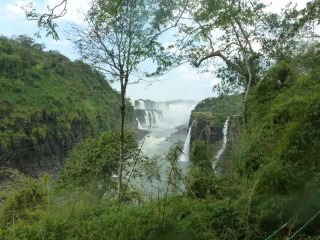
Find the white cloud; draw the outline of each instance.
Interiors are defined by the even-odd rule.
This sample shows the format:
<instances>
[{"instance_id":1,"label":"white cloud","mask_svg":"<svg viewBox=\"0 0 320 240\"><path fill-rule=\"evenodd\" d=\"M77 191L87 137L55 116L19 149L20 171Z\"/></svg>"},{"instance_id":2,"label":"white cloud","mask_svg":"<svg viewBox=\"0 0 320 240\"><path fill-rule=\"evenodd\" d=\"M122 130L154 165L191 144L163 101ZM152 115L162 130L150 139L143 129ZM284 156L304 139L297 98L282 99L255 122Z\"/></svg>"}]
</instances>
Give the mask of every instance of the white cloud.
<instances>
[{"instance_id":1,"label":"white cloud","mask_svg":"<svg viewBox=\"0 0 320 240\"><path fill-rule=\"evenodd\" d=\"M198 86L202 88L210 88L210 89L215 85L219 83L221 81L217 78L216 78L214 74L210 72L199 73L198 70L192 68L188 66L184 65L179 67L175 70L180 80L184 83L188 85Z\"/></svg>"},{"instance_id":2,"label":"white cloud","mask_svg":"<svg viewBox=\"0 0 320 240\"><path fill-rule=\"evenodd\" d=\"M178 67L176 71L177 71L180 76L181 79L190 80L204 80L211 79L213 76L214 75L210 72L199 73L197 69L192 68L186 65L185 65Z\"/></svg>"},{"instance_id":3,"label":"white cloud","mask_svg":"<svg viewBox=\"0 0 320 240\"><path fill-rule=\"evenodd\" d=\"M24 9L23 11L22 6L24 6L28 4L28 1L17 1L13 3L0 4L0 9L1 17L3 20L10 21L14 21L20 18L24 18L25 16Z\"/></svg>"},{"instance_id":4,"label":"white cloud","mask_svg":"<svg viewBox=\"0 0 320 240\"><path fill-rule=\"evenodd\" d=\"M184 65L185 66L181 66L176 69L178 70L176 70L179 75L181 80L189 82L189 80L197 80L199 77L197 71L188 67Z\"/></svg>"}]
</instances>

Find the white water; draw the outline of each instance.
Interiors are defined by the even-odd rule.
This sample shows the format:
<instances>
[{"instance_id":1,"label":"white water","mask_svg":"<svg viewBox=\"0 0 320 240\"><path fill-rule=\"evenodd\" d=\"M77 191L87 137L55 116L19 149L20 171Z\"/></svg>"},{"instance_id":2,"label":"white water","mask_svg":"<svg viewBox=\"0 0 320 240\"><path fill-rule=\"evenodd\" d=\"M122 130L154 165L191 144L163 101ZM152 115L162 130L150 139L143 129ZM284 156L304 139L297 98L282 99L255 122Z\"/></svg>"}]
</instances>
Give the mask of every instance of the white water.
<instances>
[{"instance_id":1,"label":"white water","mask_svg":"<svg viewBox=\"0 0 320 240\"><path fill-rule=\"evenodd\" d=\"M195 106L195 104L192 105L188 104L169 104L167 108L163 110L162 115L163 113L163 121L167 123L167 124L171 124L177 126L181 125L186 124L188 123L191 111Z\"/></svg>"},{"instance_id":2,"label":"white water","mask_svg":"<svg viewBox=\"0 0 320 240\"><path fill-rule=\"evenodd\" d=\"M142 130L143 128L141 125L141 124L138 118L136 118L138 125L138 129Z\"/></svg>"},{"instance_id":3,"label":"white water","mask_svg":"<svg viewBox=\"0 0 320 240\"><path fill-rule=\"evenodd\" d=\"M145 105L144 101L139 100L139 109L145 109Z\"/></svg>"},{"instance_id":4,"label":"white water","mask_svg":"<svg viewBox=\"0 0 320 240\"><path fill-rule=\"evenodd\" d=\"M189 128L188 132L183 148L183 153L181 154L180 161L183 162L187 162L189 161L190 149L191 130L194 122L194 120Z\"/></svg>"},{"instance_id":5,"label":"white water","mask_svg":"<svg viewBox=\"0 0 320 240\"><path fill-rule=\"evenodd\" d=\"M174 127L185 124L188 120L190 115L191 110L195 107L195 103L186 102L182 102L184 101L171 103L163 102L153 102L149 100L142 100L140 99L135 101L135 109L144 110L144 115L145 113L144 119L139 119L143 128L148 129L146 128L161 127L170 124L170 127Z\"/></svg>"},{"instance_id":6,"label":"white water","mask_svg":"<svg viewBox=\"0 0 320 240\"><path fill-rule=\"evenodd\" d=\"M157 179L146 180L142 178L136 178L132 183L141 190L146 192L152 196L156 196L158 194L163 194L166 190L167 185L166 180L171 167L170 163L165 159L169 150L177 140L183 141L187 135L187 131L183 132L183 131L173 137L172 135L179 131L177 127L184 125L186 129L188 123L191 111L194 108L195 104L177 103L172 104L162 103L155 103L153 112L150 108L145 108L145 120L146 124L141 127L149 132L145 138L139 142L143 154L145 154L150 157L159 156L157 163L160 167L159 173L161 176L162 181L158 181ZM179 162L179 164L182 169L186 169L189 162ZM139 107L136 109L141 109L143 105L141 100L139 101ZM146 103L144 106L148 107Z\"/></svg>"},{"instance_id":7,"label":"white water","mask_svg":"<svg viewBox=\"0 0 320 240\"><path fill-rule=\"evenodd\" d=\"M155 123L158 123L162 121L161 118L160 114L158 112L154 112L155 118Z\"/></svg>"},{"instance_id":8,"label":"white water","mask_svg":"<svg viewBox=\"0 0 320 240\"><path fill-rule=\"evenodd\" d=\"M171 104L167 105L158 103L158 106L162 108L162 114L154 111L155 119L154 117L155 122L148 118L147 115L152 117L151 111L147 110L145 118L147 125L144 129L149 131L149 133L145 140L142 151L149 156L159 155L164 156L166 155L171 145L175 143L170 140L171 135L178 131L177 127L188 124L189 119L191 111L194 108L195 104ZM151 126L148 130L147 127L151 122ZM186 136L179 140L183 141Z\"/></svg>"},{"instance_id":9,"label":"white water","mask_svg":"<svg viewBox=\"0 0 320 240\"><path fill-rule=\"evenodd\" d=\"M212 166L214 169L216 165L225 149L227 141L227 137L228 127L229 117L228 117L224 124L224 126L222 130L223 134L223 141L222 146L217 153L215 157L216 160L213 162Z\"/></svg>"},{"instance_id":10,"label":"white water","mask_svg":"<svg viewBox=\"0 0 320 240\"><path fill-rule=\"evenodd\" d=\"M146 125L145 125L147 128L151 126L150 118L149 115L149 111L145 111L145 119Z\"/></svg>"},{"instance_id":11,"label":"white water","mask_svg":"<svg viewBox=\"0 0 320 240\"><path fill-rule=\"evenodd\" d=\"M153 127L148 129L149 133L148 133L142 146L142 152L150 157L158 156L156 163L158 166L153 166L154 170L158 168L158 172L160 176L160 180L154 178L147 180L143 178L136 178L133 183L137 187L152 197L163 196L167 190L167 183L171 167L172 167L166 158L166 156L169 150L173 145L175 141L171 140L171 135L179 131L173 125L162 123L161 127ZM179 162L178 166L185 172L187 168L188 164L187 162ZM187 136L185 135L181 137L181 141ZM181 189L185 188L180 186ZM142 142L141 140L140 146Z\"/></svg>"}]
</instances>

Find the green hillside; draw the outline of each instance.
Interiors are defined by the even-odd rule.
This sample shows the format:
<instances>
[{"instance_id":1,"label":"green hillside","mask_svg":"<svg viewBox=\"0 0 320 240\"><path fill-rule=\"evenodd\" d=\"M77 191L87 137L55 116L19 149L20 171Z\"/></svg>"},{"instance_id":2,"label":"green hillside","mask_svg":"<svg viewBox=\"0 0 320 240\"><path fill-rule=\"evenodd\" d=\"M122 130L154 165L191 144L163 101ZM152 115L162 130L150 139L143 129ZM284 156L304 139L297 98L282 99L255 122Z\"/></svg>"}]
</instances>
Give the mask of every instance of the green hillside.
<instances>
[{"instance_id":1,"label":"green hillside","mask_svg":"<svg viewBox=\"0 0 320 240\"><path fill-rule=\"evenodd\" d=\"M287 235L291 235L310 220L309 224L302 229L297 239L316 239L319 234L319 216L315 215L319 209L319 189L320 143L319 125L320 113L320 63L319 59L320 51L320 46L317 44L309 47L305 54L283 60L264 73L258 84L252 90L247 103L247 123L243 124L243 115L230 116L227 147L218 164L219 172L224 174L214 174L210 163L212 156L205 155L209 144L206 140L201 146L198 141L192 153L195 158L190 187L194 194L215 203L217 207L221 204L232 212L221 212L219 219L228 219L225 232L216 239L264 239L291 219L290 223L280 231L274 239L285 239ZM202 155L206 156L198 159Z\"/></svg>"},{"instance_id":2,"label":"green hillside","mask_svg":"<svg viewBox=\"0 0 320 240\"><path fill-rule=\"evenodd\" d=\"M311 0L301 11L296 4L288 4L280 14L271 13L261 1L190 0L186 1L93 1L85 21L91 28L82 32L77 28L84 38L77 35L74 39L83 58L94 65L102 59L107 62L111 60L110 68L121 83L122 103L125 102L126 85L133 76L138 77L137 82L144 82L143 75L156 77L188 61L201 72L213 72L220 82L212 88L222 94L216 98L208 98L199 103L191 114L184 148L181 141L171 145L173 139L182 132L180 127L175 127L174 121L148 127L148 131L139 130L144 137L138 145L132 133L118 132L120 115L120 95L108 85L102 74L80 61L72 62L58 52L43 52L44 47L24 35L13 39L0 36L0 168L0 176L0 239L9 240L234 240L320 240L320 47L319 38L320 0ZM128 101L125 127L131 131L138 123L136 117L145 118L157 103L147 100L136 113ZM50 26L53 15L39 15L32 11L29 16L39 18L40 28L48 25L53 31L56 25ZM179 76L188 82L195 78L191 71L181 68ZM161 156L148 156L154 146L166 148ZM163 39L175 41L167 47L160 45ZM241 95L222 95L236 91L244 90ZM153 66L157 67L155 73L144 72ZM182 83L175 91L184 90ZM182 115L177 109L171 108L178 115ZM180 99L166 103L180 103ZM152 66L149 57L155 58ZM125 104L121 108L124 117ZM172 132L174 126L178 132Z\"/></svg>"},{"instance_id":3,"label":"green hillside","mask_svg":"<svg viewBox=\"0 0 320 240\"><path fill-rule=\"evenodd\" d=\"M44 45L35 43L33 39L26 36L20 36L14 39L0 37L0 166L6 166L17 167L24 172L33 173L40 171L46 171L59 166L68 151L77 143L90 136L97 136L104 131L116 131L119 125L118 121L120 114L119 107L119 94L110 87L103 75L82 62L78 61L73 62L58 52L52 51L47 52L43 51ZM134 122L133 107L128 107L127 122Z\"/></svg>"},{"instance_id":4,"label":"green hillside","mask_svg":"<svg viewBox=\"0 0 320 240\"><path fill-rule=\"evenodd\" d=\"M227 148L219 164L224 174L214 172L211 165L212 157L207 157L207 141L196 141L191 153L193 164L189 166L184 194L175 194L162 198L143 200L146 196L132 189L126 192L126 201L121 204L115 203L114 198L100 198L106 191L99 190L93 181L92 188L88 179L84 187L78 186L65 194L63 185L68 181L80 180L87 175L77 175L78 171L88 169L95 172L105 166L104 156L114 153L114 143L106 139L115 137L107 134L101 138L88 141L74 149L71 158L75 160L80 156L81 161L70 161L62 176L62 191L57 194L48 190L45 179L20 181L20 189L9 196L0 213L0 223L5 239L155 239L171 240L178 239L203 240L238 239L265 239L276 230L283 226L273 239L284 239L310 221L301 231L297 239L317 239L320 233L319 229L320 219L316 214L319 209L319 147L320 91L319 45L312 47L303 55L280 62L264 74L260 82L252 91L249 98L247 124L243 124L241 115L230 117ZM206 116L214 130L223 123L224 114L215 117L214 113L199 116ZM179 171L172 167L172 186L176 187L174 179L179 179ZM167 159L176 159L176 152L172 150ZM92 159L98 168L91 168ZM137 174L144 174L143 170L139 168Z\"/></svg>"},{"instance_id":5,"label":"green hillside","mask_svg":"<svg viewBox=\"0 0 320 240\"><path fill-rule=\"evenodd\" d=\"M198 103L194 109L193 112L207 112L220 113L237 114L241 112L242 100L242 95L238 94L240 95L222 95L218 97L214 97L205 99Z\"/></svg>"}]
</instances>

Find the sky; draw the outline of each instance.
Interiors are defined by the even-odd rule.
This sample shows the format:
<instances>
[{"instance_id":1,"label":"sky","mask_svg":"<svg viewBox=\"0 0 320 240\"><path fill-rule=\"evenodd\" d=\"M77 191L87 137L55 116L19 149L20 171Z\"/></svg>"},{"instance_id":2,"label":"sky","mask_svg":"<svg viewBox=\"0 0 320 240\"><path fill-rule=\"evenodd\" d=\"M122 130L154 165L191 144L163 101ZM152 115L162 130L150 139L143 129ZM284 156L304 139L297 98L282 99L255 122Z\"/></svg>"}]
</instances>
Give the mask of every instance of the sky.
<instances>
[{"instance_id":1,"label":"sky","mask_svg":"<svg viewBox=\"0 0 320 240\"><path fill-rule=\"evenodd\" d=\"M139 99L149 99L155 101L159 101L176 100L180 99L185 100L202 100L206 98L217 96L211 89L214 85L219 83L219 79L211 72L200 73L198 69L193 68L188 64L186 64L174 69L150 85L139 84L129 85L126 96L134 100ZM71 41L67 40L67 28L70 23L82 24L82 16L78 11L85 11L88 7L87 0L68 0L67 13L64 17L58 20L58 32L60 39L57 41L43 35L40 39L35 39L39 43L44 43L46 47L45 50L57 50L62 54L73 60L80 58L73 46ZM34 37L34 35L38 30L36 22L26 20L24 12L21 6L31 2L31 0L0 0L0 34L7 37L16 36L24 34ZM271 4L267 10L279 13L284 6L290 1L288 0L278 0L273 2L270 0L263 0L264 3ZM34 6L39 10L45 10L47 5L53 6L61 2L61 0L33 0ZM292 2L297 3L299 8L304 7L307 0L293 0ZM117 90L119 84L115 83L111 86ZM168 43L171 39L168 36Z\"/></svg>"}]
</instances>

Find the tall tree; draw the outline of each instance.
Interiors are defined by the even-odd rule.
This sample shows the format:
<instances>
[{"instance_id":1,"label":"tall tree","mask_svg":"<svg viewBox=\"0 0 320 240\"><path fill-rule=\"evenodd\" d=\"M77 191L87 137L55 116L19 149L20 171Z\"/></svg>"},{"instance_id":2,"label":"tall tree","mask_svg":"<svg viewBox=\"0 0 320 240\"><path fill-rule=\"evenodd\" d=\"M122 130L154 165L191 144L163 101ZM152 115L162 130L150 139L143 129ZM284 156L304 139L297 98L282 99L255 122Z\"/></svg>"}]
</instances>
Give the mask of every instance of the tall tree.
<instances>
[{"instance_id":1,"label":"tall tree","mask_svg":"<svg viewBox=\"0 0 320 240\"><path fill-rule=\"evenodd\" d=\"M264 24L264 31L259 40L261 44L261 51L264 57L274 62L277 62L296 54L303 54L302 52L298 52L306 48L301 48L302 45L309 45L319 41L320 36L319 33L318 26L320 22L320 0L312 0L306 4L306 7L300 10L297 10L297 5L290 3L282 10L281 14L272 13L267 15L265 13Z\"/></svg>"},{"instance_id":2,"label":"tall tree","mask_svg":"<svg viewBox=\"0 0 320 240\"><path fill-rule=\"evenodd\" d=\"M198 67L206 65L208 70L212 70L217 73L218 77L222 80L220 84L215 87L215 90L225 91L231 89L244 89L244 107L243 111L245 117L246 111L246 101L251 87L257 83L263 71L273 64L287 56L301 40L297 37L300 35L307 36L307 32L314 38L318 38L312 28L315 22L319 20L319 0L314 0L308 3L306 8L300 11L296 10L295 6L288 5L283 13L283 17L280 15L268 13L264 10L266 6L259 0L190 0L185 14L179 24L178 36L176 46L181 55L181 59L187 59L193 66Z\"/></svg>"},{"instance_id":3,"label":"tall tree","mask_svg":"<svg viewBox=\"0 0 320 240\"><path fill-rule=\"evenodd\" d=\"M140 64L150 58L155 58L160 55L157 53L161 51L161 46L157 41L159 30L152 28L151 23L154 19L151 8L152 1L138 0L121 0L117 1L111 0L97 0L92 3L89 11L85 16L87 27L74 26L74 42L84 61L88 62L97 69L105 73L109 81L118 81L120 84L121 104L120 108L121 116L119 157L118 174L118 183L117 200L121 201L123 184L122 181L122 172L124 168L124 127L126 107L126 91L128 85L132 79L132 74L140 74L139 67Z\"/></svg>"},{"instance_id":4,"label":"tall tree","mask_svg":"<svg viewBox=\"0 0 320 240\"><path fill-rule=\"evenodd\" d=\"M162 67L172 66L173 56L167 53L158 41L158 39L163 33L176 26L185 9L185 8L180 9L181 3L189 2L186 0L172 1L170 0L93 0L90 6L90 10L84 16L87 27L73 26L73 35L72 39L76 46L83 60L105 74L110 82L119 81L120 85L121 103L120 109L121 115L121 126L118 177L118 201L121 201L122 189L122 171L124 167L124 151L123 147L124 135L124 123L126 108L126 90L128 85L132 79L132 75L139 75L140 79L136 82L142 81L141 76L154 76L159 74L151 73L142 73L139 69L140 64L148 59L151 59L160 65L155 72L160 73ZM44 14L39 14L31 3L25 7L26 16L30 20L36 20L40 29L45 29L53 38L58 39L55 20L64 16L67 10L67 0L61 0L60 3L52 8L48 8L49 12ZM172 14L176 10L177 15Z\"/></svg>"},{"instance_id":5,"label":"tall tree","mask_svg":"<svg viewBox=\"0 0 320 240\"><path fill-rule=\"evenodd\" d=\"M210 68L215 67L214 71L218 72L218 77L222 80L221 84L216 87L219 90L225 90L231 87L237 89L242 88L245 90L244 101L245 102L250 91L250 87L256 83L261 69L260 56L256 50L254 45L258 43L256 39L261 28L261 22L260 17L265 6L257 0L218 0L214 1L206 0L191 0L187 9L187 14L179 26L179 37L177 46L183 56L191 62L193 66L199 67L205 64Z\"/></svg>"}]
</instances>

